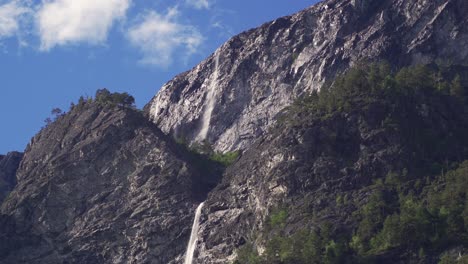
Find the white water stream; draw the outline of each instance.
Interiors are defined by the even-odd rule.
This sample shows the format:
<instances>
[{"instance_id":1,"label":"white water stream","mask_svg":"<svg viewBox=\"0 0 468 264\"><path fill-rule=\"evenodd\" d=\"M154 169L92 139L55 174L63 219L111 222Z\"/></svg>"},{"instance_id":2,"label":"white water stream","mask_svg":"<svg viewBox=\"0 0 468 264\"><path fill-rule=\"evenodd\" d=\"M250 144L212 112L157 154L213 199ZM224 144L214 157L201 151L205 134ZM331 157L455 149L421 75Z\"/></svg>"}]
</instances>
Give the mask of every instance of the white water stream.
<instances>
[{"instance_id":1,"label":"white water stream","mask_svg":"<svg viewBox=\"0 0 468 264\"><path fill-rule=\"evenodd\" d=\"M196 244L198 240L199 220L200 222L201 211L204 204L205 203L202 203L197 207L193 224L190 239L187 247L185 259L184 264L192 264L194 253L196 248Z\"/></svg>"},{"instance_id":2,"label":"white water stream","mask_svg":"<svg viewBox=\"0 0 468 264\"><path fill-rule=\"evenodd\" d=\"M205 140L207 136L212 115L213 110L215 105L215 100L216 90L218 83L219 73L218 68L219 70L219 51L215 56L215 69L208 88L207 98L207 102L205 106L205 108L202 119L202 127L196 139L199 141L201 141Z\"/></svg>"}]
</instances>

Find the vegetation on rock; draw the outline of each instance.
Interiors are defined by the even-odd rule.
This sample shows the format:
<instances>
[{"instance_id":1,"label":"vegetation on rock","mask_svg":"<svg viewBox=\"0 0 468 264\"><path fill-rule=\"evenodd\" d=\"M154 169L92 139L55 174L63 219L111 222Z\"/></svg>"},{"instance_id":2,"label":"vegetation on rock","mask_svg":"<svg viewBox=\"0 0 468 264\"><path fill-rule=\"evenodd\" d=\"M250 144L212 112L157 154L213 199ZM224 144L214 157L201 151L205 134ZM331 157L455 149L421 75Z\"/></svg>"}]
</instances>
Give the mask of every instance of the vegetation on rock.
<instances>
[{"instance_id":1,"label":"vegetation on rock","mask_svg":"<svg viewBox=\"0 0 468 264\"><path fill-rule=\"evenodd\" d=\"M439 120L431 120L432 111L443 111L448 108L459 114L445 117L452 119L465 118L467 111L466 88L462 84L459 73L445 72L424 66L404 68L395 73L386 63L380 64L360 65L352 69L321 90L298 100L279 117L279 124L273 129L280 131L294 127L301 127L322 122L331 122L337 115L351 118L358 113L365 122L380 122L380 132L387 131L386 137L400 136L399 141L410 154L407 168L398 169L371 179L372 184L354 187L357 189L337 194L333 202L328 205L353 210L347 227L317 220L313 213L301 222L317 222L313 228L307 227L298 228L292 225L294 216L300 213L293 207L270 213L267 227L257 235L265 246L260 255L254 242L247 243L238 252L237 263L376 263L392 259L396 262L431 263L439 259L441 263L452 263L456 257L461 261L468 258L463 252L463 247L455 256L446 252L451 249L468 244L468 135L465 127L448 127L449 133L441 133L427 125L427 119L436 124ZM381 121L365 114L380 110L384 117ZM338 156L347 157L347 149L334 149ZM355 197L364 192L367 197L364 202L348 197ZM338 139L337 131L328 131L327 136Z\"/></svg>"},{"instance_id":2,"label":"vegetation on rock","mask_svg":"<svg viewBox=\"0 0 468 264\"><path fill-rule=\"evenodd\" d=\"M102 89L98 89L95 94L95 97L86 97L80 96L77 104L72 102L70 106L70 111L76 108L82 110L85 105L95 103L101 107L118 107L136 109L134 97L127 93L128 92L120 93L117 92L111 93L108 89L104 88ZM51 111L52 118L48 117L44 120L46 127L55 121L60 117L68 113L59 108L53 108Z\"/></svg>"},{"instance_id":3,"label":"vegetation on rock","mask_svg":"<svg viewBox=\"0 0 468 264\"><path fill-rule=\"evenodd\" d=\"M238 151L226 152L224 153L215 151L212 146L208 141L198 142L193 143L189 147L186 140L182 138L175 138L176 142L180 145L187 149L195 155L198 155L206 159L219 164L223 166L223 167L227 167L235 162L239 158L240 152Z\"/></svg>"},{"instance_id":4,"label":"vegetation on rock","mask_svg":"<svg viewBox=\"0 0 468 264\"><path fill-rule=\"evenodd\" d=\"M95 99L96 103L97 103L102 106L110 106L131 107L135 107L135 101L134 97L125 92L124 93L120 93L116 92L112 93L110 91L105 88L96 91Z\"/></svg>"}]
</instances>

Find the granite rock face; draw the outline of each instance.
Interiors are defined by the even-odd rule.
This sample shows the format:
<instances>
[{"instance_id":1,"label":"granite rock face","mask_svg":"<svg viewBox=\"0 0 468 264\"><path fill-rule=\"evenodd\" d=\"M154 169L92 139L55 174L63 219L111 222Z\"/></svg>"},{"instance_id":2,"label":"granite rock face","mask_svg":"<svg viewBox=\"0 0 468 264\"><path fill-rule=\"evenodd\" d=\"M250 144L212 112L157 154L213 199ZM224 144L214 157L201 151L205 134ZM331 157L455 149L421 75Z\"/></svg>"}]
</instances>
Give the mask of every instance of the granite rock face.
<instances>
[{"instance_id":1,"label":"granite rock face","mask_svg":"<svg viewBox=\"0 0 468 264\"><path fill-rule=\"evenodd\" d=\"M206 193L203 187L207 185L206 177L188 163L186 153L170 140L140 113L133 109L103 108L93 103L87 103L70 111L36 135L26 150L21 166L17 173L18 184L2 205L0 219L0 236L2 241L9 241L0 245L0 263L167 263L182 258L189 236L195 208Z\"/></svg>"},{"instance_id":2,"label":"granite rock face","mask_svg":"<svg viewBox=\"0 0 468 264\"><path fill-rule=\"evenodd\" d=\"M5 155L0 155L0 205L2 202L8 194L8 193L12 191L16 184L16 172L19 166L22 159L23 154L18 152L11 152Z\"/></svg>"},{"instance_id":3,"label":"granite rock face","mask_svg":"<svg viewBox=\"0 0 468 264\"><path fill-rule=\"evenodd\" d=\"M260 253L265 247L266 241L275 233L269 232L268 217L284 207L289 213L285 228L287 235L305 229L313 230L327 223L340 233L352 233L356 228L360 218L355 213L364 207L375 188L373 184L378 179L383 180L389 173L412 174L445 160L459 160L468 157L468 108L455 100L422 94L413 97L412 104L402 104L398 111L394 110L395 105L383 99L373 100L369 103L358 103L347 111L338 111L325 117L317 112L305 110L284 114L286 121L278 122L269 132L254 143L235 164L228 168L221 183L209 195L204 206L200 224L198 253L196 263L232 263L236 258L239 248L247 244L254 245ZM387 255L382 255L376 263L414 263L410 256L396 250ZM429 256L426 263L438 263L440 255ZM340 202L343 197L352 202ZM444 142L440 146L434 142Z\"/></svg>"},{"instance_id":4,"label":"granite rock face","mask_svg":"<svg viewBox=\"0 0 468 264\"><path fill-rule=\"evenodd\" d=\"M468 3L463 0L384 0L326 0L292 16L281 18L233 37L213 54L193 69L177 76L165 85L144 109L163 132L191 142L207 140L219 151L245 150L273 124L277 113L299 96L314 89L320 89L323 84L358 61L365 60L386 60L396 66L413 64L448 63L463 65L468 64L468 28Z\"/></svg>"}]
</instances>

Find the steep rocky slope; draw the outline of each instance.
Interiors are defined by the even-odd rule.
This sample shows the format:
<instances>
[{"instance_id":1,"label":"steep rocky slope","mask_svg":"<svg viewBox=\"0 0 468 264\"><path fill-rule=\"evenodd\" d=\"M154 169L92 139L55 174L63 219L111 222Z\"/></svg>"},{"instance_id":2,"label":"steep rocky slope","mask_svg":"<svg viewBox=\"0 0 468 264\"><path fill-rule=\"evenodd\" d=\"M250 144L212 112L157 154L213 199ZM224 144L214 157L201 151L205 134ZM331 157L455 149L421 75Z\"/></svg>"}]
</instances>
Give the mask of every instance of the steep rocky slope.
<instances>
[{"instance_id":1,"label":"steep rocky slope","mask_svg":"<svg viewBox=\"0 0 468 264\"><path fill-rule=\"evenodd\" d=\"M16 152L11 152L6 155L0 155L0 205L11 190L12 191L16 184L16 172L18 168L22 158L22 153Z\"/></svg>"},{"instance_id":2,"label":"steep rocky slope","mask_svg":"<svg viewBox=\"0 0 468 264\"><path fill-rule=\"evenodd\" d=\"M468 5L464 0L327 0L290 17L282 18L234 37L198 66L167 83L141 113L125 103L114 103L123 95L101 90L100 100L82 100L67 113L60 116L34 137L24 154L12 163L5 157L0 157L0 180L0 190L12 191L2 203L0 215L0 242L0 263L182 263L196 208L203 200L198 238L195 248L195 263L269 263L436 263L444 252L450 257L468 253L468 182L468 127L467 85ZM218 180L220 166L174 142L174 137L188 143L203 141L200 147L226 165L235 160ZM353 69L343 78L335 79L337 74L363 58L375 60L385 59L391 63ZM393 74L402 64L431 64L432 68L416 67ZM211 153L210 144L218 151L244 150L240 156ZM325 86L319 94L309 92L321 88L326 81L335 81L331 87ZM407 231L406 225L419 227Z\"/></svg>"},{"instance_id":3,"label":"steep rocky slope","mask_svg":"<svg viewBox=\"0 0 468 264\"><path fill-rule=\"evenodd\" d=\"M273 236L278 233L271 219L280 219L280 239L301 231L318 230L327 224L331 228L329 238L344 240L342 247L348 249L352 236L362 221L360 216L372 196L387 185L389 189L395 176L402 182L398 187L389 192L388 208L394 203L402 203L402 197L419 193L423 185L436 181L436 175L449 169L448 165L468 159L468 107L455 98L435 91L437 83L428 88L423 85L432 75L423 75L404 85L393 88L378 88L381 83L364 88L371 77L365 73L373 71L366 69L349 77L346 89L311 97L294 105L282 115L279 122L267 135L263 136L227 171L221 184L210 193L204 207L200 230L200 242L197 263L231 263L241 247L251 245L261 253L265 253L265 247ZM431 255L423 262L415 261L419 244L415 242L397 247L363 263L437 263L440 251L465 244L466 242L443 242L441 248L427 250ZM357 253L347 252L342 259L331 261L320 255L323 249L319 245L317 262L310 259L306 262L279 260L286 256L278 249L272 253L273 259L261 262L252 258L248 263L361 263L353 258ZM454 232L468 239L468 204L465 200L466 190L462 190L463 194L457 208L465 209L465 231ZM442 189L445 184L441 180L440 185L429 186L431 195ZM381 78L386 85L394 82L384 73ZM293 251L295 246L291 245L291 257L300 257L302 253ZM466 187L468 175L464 173L461 178ZM435 208L447 208L447 201ZM434 236L435 231L419 231ZM435 215L429 223L436 225ZM297 243L308 243L305 237ZM419 187L413 187L414 181L419 182ZM312 249L315 244L307 244L307 248ZM407 241L415 236L408 233Z\"/></svg>"},{"instance_id":4,"label":"steep rocky slope","mask_svg":"<svg viewBox=\"0 0 468 264\"><path fill-rule=\"evenodd\" d=\"M145 109L151 118L164 132L192 142L207 140L219 151L244 150L271 126L277 113L292 102L297 96L313 89L319 89L325 81L333 79L336 73L344 70L357 61L365 58L373 60L386 59L396 66L424 63L441 63L468 64L468 28L468 3L464 0L327 0L292 16L281 18L236 36L223 45L212 55L193 69L181 74L165 84Z\"/></svg>"},{"instance_id":5,"label":"steep rocky slope","mask_svg":"<svg viewBox=\"0 0 468 264\"><path fill-rule=\"evenodd\" d=\"M192 159L140 113L130 108L101 106L96 103L82 102L68 113L60 117L35 136L27 148L20 168L17 173L18 185L3 204L0 217L0 240L8 243L0 243L0 263L167 263L183 256L190 233L190 228L195 208L203 198L211 181L208 174L201 172L187 161Z\"/></svg>"}]
</instances>

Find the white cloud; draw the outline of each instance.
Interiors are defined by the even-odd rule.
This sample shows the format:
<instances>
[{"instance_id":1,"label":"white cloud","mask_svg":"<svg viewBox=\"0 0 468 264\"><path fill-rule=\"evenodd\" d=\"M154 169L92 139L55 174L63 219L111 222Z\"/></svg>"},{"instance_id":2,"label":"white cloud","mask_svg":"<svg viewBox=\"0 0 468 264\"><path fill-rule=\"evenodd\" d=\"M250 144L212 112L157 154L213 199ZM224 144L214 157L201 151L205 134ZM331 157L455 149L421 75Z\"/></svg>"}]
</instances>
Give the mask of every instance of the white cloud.
<instances>
[{"instance_id":1,"label":"white cloud","mask_svg":"<svg viewBox=\"0 0 468 264\"><path fill-rule=\"evenodd\" d=\"M36 15L36 21L41 41L41 50L45 51L49 50L55 46L79 43L98 44L104 43L107 39L108 33L114 23L120 19L124 19L131 0L43 0L43 3Z\"/></svg>"},{"instance_id":2,"label":"white cloud","mask_svg":"<svg viewBox=\"0 0 468 264\"><path fill-rule=\"evenodd\" d=\"M207 0L186 0L186 3L198 9L209 9L210 7L210 2Z\"/></svg>"},{"instance_id":3,"label":"white cloud","mask_svg":"<svg viewBox=\"0 0 468 264\"><path fill-rule=\"evenodd\" d=\"M175 8L169 10L167 14L163 15L150 11L141 17L141 21L129 29L128 34L128 38L131 44L139 49L142 53L144 57L140 62L144 64L156 65L163 67L167 67L173 62L173 56L175 52L181 52L185 55L189 55L194 54L203 41L203 37L195 27L177 22L178 12Z\"/></svg>"},{"instance_id":4,"label":"white cloud","mask_svg":"<svg viewBox=\"0 0 468 264\"><path fill-rule=\"evenodd\" d=\"M18 34L20 30L20 21L23 16L30 13L31 11L29 8L23 5L18 1L11 1L11 2L4 4L0 6L0 38L5 38L13 36Z\"/></svg>"}]
</instances>

